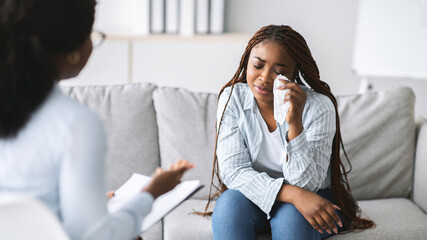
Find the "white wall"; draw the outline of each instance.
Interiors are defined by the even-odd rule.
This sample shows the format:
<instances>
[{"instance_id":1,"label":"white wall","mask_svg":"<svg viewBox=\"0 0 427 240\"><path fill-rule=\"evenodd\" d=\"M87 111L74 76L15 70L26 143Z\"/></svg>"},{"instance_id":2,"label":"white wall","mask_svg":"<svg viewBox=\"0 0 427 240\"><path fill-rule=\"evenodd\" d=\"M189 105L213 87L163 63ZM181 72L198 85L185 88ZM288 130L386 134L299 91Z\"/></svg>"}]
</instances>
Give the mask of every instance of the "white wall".
<instances>
[{"instance_id":1,"label":"white wall","mask_svg":"<svg viewBox=\"0 0 427 240\"><path fill-rule=\"evenodd\" d=\"M229 35L224 37L218 38L214 36L208 38L204 37L188 38L178 39L174 38L156 39L149 39L142 41L136 41L133 45L133 81L136 82L146 81L153 82L161 86L165 86L182 87L192 91L218 93L224 84L231 79L238 67L241 55L246 45L246 37L239 36L235 37Z\"/></svg>"},{"instance_id":2,"label":"white wall","mask_svg":"<svg viewBox=\"0 0 427 240\"><path fill-rule=\"evenodd\" d=\"M94 50L85 69L74 79L60 82L64 85L105 85L144 82L150 82L162 86L179 87L198 92L218 93L222 86L231 79L237 69L242 54L246 46L247 39L251 36L243 35L232 35L228 34L220 36L199 36L193 37L159 36L129 38L127 39L119 38L107 40L101 47Z\"/></svg>"},{"instance_id":3,"label":"white wall","mask_svg":"<svg viewBox=\"0 0 427 240\"><path fill-rule=\"evenodd\" d=\"M232 32L243 32L252 34L264 25L273 24L289 25L305 37L320 70L321 78L331 86L333 93L337 95L357 93L361 79L352 70L352 61L357 22L359 0L321 0L270 0L266 1L254 0L228 0L226 10L226 30ZM427 79L418 80L403 78L371 78L372 90L379 90L394 86L408 86L414 90L416 97L415 115L427 118L427 94Z\"/></svg>"},{"instance_id":4,"label":"white wall","mask_svg":"<svg viewBox=\"0 0 427 240\"><path fill-rule=\"evenodd\" d=\"M215 92L231 78L238 65L240 57L249 38L262 26L270 24L283 24L291 26L304 36L319 67L322 80L328 82L332 89L333 93L337 95L358 93L360 78L354 74L351 67L356 29L359 0L297 0L226 0L225 27L228 33L243 33L237 37L207 36L203 37L185 38L165 36L141 38L132 47L124 40L106 44L95 50L93 55L87 67L74 84L109 84L146 81L159 84L186 88L194 91ZM416 108L416 115L427 117L427 108L421 106L427 105L427 99L422 97L427 91L427 81L416 81L405 79L393 79L389 81L372 79L374 90L385 88L391 85L403 85L412 87L417 97ZM127 66L129 59L135 61L131 67ZM100 64L99 61L106 61L106 64Z\"/></svg>"},{"instance_id":5,"label":"white wall","mask_svg":"<svg viewBox=\"0 0 427 240\"><path fill-rule=\"evenodd\" d=\"M80 74L76 78L64 81L60 81L62 85L107 85L128 83L130 78L129 67L129 45L127 41L119 40L110 40L104 42L99 48L95 48L87 64Z\"/></svg>"},{"instance_id":6,"label":"white wall","mask_svg":"<svg viewBox=\"0 0 427 240\"><path fill-rule=\"evenodd\" d=\"M207 84L205 88L195 88L203 91L214 92L231 78L238 65L240 57L248 40L260 27L270 24L288 24L301 33L306 39L319 66L322 79L329 83L335 94L343 94L357 92L359 81L351 72L351 60L357 9L357 1L323 0L325 1L307 0L292 1L288 0L227 0L226 5L225 25L227 33L243 33L243 37L237 45L235 39L226 38L218 41L223 43L215 43L215 39L211 40L211 44L206 44L206 41L191 40L183 41L165 36L165 40L151 39L136 44L136 48L140 49L135 57L138 61L133 68L142 69L147 69L147 74L136 73L136 81L153 81L158 82L160 77L169 67L163 66L161 61L156 59L156 55L170 63L170 68L175 70L180 67L180 71L173 71L168 74L173 75L177 73L183 74L187 83L184 83L184 79L179 79L182 83L170 82L171 85L189 88L200 83L200 77L214 71L217 85ZM94 67L100 64L93 63L100 59L111 52L110 61L102 71L112 71L111 64L111 58L116 59L116 54L120 55L118 59L122 59L127 52L119 54L116 47L110 51L111 44L106 44L95 50L87 68L78 79L77 84L96 84L100 81L87 78L97 75L101 78L106 78ZM200 48L203 44L211 48L206 53L214 53L213 58L218 61L216 65L208 66L200 66L200 59L193 57L200 53ZM178 66L172 65L168 58L163 58L166 53L170 55L172 59L180 59L180 63L187 63ZM220 51L230 56L222 64L219 58ZM182 49L178 48L191 44L195 47L185 46L190 54L182 55ZM122 79L107 80L105 84L123 82L123 78ZM116 60L115 64L123 70L123 62ZM232 72L230 68L230 58L235 61ZM150 62L140 61L142 57L154 60ZM162 79L160 83L168 85L167 80ZM122 49L126 49L125 45L121 47ZM147 68L151 63L151 67Z\"/></svg>"},{"instance_id":7,"label":"white wall","mask_svg":"<svg viewBox=\"0 0 427 240\"><path fill-rule=\"evenodd\" d=\"M359 82L357 77L352 74L351 67L351 63L357 11L358 1L354 0L324 0L320 1L316 0L270 0L266 1L252 0L227 0L226 17L226 31L253 33L263 26L268 24L289 25L301 34L305 38L320 69L321 79L325 81L331 86L332 90L335 94L340 94L353 93L357 92Z\"/></svg>"}]
</instances>

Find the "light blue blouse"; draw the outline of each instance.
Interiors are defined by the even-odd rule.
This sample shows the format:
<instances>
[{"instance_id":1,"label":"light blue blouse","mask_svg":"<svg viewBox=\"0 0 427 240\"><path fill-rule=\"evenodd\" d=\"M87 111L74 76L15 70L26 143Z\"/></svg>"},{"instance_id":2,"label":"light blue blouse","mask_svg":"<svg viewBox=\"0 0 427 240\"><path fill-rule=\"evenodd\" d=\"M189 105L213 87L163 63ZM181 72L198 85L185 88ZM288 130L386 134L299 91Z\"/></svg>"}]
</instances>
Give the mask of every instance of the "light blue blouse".
<instances>
[{"instance_id":1,"label":"light blue blouse","mask_svg":"<svg viewBox=\"0 0 427 240\"><path fill-rule=\"evenodd\" d=\"M308 94L302 117L304 130L299 136L288 142L286 140L288 125L286 121L283 125L277 124L280 131L283 144L288 160L284 160L282 168L284 178L273 178L264 172L257 172L253 167L253 161L257 159L263 137L261 127L256 115L257 103L247 84L240 83L235 85L229 102L224 111L225 105L230 94L231 87L226 88L219 98L217 114L217 124L219 124L223 111L224 113L218 137L217 154L221 179L228 188L238 190L259 207L270 218L269 214L275 201L277 195L283 183L291 184L315 192L330 186L329 168L332 150L332 143L336 128L335 109L330 99L326 96L316 92L304 86L300 87Z\"/></svg>"},{"instance_id":2,"label":"light blue blouse","mask_svg":"<svg viewBox=\"0 0 427 240\"><path fill-rule=\"evenodd\" d=\"M33 115L25 127L20 130L16 138L8 139L0 139L0 193L22 193L32 196L41 200L58 216L71 239L133 239L139 235L143 217L147 215L151 209L153 198L149 193L142 192L130 201L125 207L113 214L109 214L106 207L104 176L106 145L106 137L101 120L96 114L63 94L57 85L45 102Z\"/></svg>"}]
</instances>

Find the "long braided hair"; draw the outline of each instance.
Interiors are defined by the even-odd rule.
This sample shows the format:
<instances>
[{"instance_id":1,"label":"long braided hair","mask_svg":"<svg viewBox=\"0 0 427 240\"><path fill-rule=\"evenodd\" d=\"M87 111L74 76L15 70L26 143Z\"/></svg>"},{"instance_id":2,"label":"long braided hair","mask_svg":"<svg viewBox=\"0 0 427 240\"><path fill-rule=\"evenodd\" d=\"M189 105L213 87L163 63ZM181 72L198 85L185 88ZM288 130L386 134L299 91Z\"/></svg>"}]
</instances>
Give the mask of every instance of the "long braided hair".
<instances>
[{"instance_id":1,"label":"long braided hair","mask_svg":"<svg viewBox=\"0 0 427 240\"><path fill-rule=\"evenodd\" d=\"M334 200L344 214L352 220L352 224L348 230L350 231L367 229L375 226L375 222L360 217L361 213L360 209L357 204L351 196L350 187L348 183L347 175L351 170L351 165L345 152L340 130L340 124L336 99L332 93L328 84L320 80L320 75L318 67L304 38L297 32L288 26L280 25L270 25L264 27L257 31L249 41L236 72L230 81L224 86L219 93L219 97L224 89L231 86L231 91L225 107L227 107L234 85L238 83L247 83L246 77L248 61L251 51L255 45L266 40L269 40L279 44L288 50L289 53L296 63L296 76L295 81L299 84L304 84L302 79L316 92L326 95L334 104L336 115L336 132L333 141L331 161L331 182ZM221 126L222 116L218 127L216 138L215 149L209 199L204 213L202 215L210 215L213 213L208 211L211 201L219 197L227 188L219 176L219 167L216 152L218 137L218 133ZM347 173L340 157L340 147L342 147L345 156L350 165L350 169ZM215 186L213 182L216 175L219 185ZM216 193L211 192L215 187Z\"/></svg>"}]
</instances>

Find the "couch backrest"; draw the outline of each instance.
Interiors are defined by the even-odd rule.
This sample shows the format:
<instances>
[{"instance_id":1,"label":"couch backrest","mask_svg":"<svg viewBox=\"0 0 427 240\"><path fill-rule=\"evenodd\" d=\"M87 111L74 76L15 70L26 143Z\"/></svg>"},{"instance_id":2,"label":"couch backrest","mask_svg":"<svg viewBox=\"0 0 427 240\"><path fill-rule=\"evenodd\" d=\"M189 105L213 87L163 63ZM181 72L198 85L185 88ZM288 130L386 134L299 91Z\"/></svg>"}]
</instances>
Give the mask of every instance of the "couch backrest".
<instances>
[{"instance_id":1,"label":"couch backrest","mask_svg":"<svg viewBox=\"0 0 427 240\"><path fill-rule=\"evenodd\" d=\"M341 117L341 124L342 136L348 156L352 164L352 171L348 176L353 195L357 199L371 199L393 197L408 197L412 188L414 155L415 128L414 113L414 94L410 88L393 88L381 91L368 93L361 95L357 94L337 97L339 113ZM186 176L189 178L200 179L205 186L209 187L211 175L215 133L214 125L216 117L216 94L196 93L181 89L164 87L157 89L154 94L154 100L159 128L160 148L162 165L166 166L179 157L186 158L197 163L197 169ZM206 196L208 188L206 188L195 197L202 197ZM346 164L345 156L342 152L341 157Z\"/></svg>"},{"instance_id":2,"label":"couch backrest","mask_svg":"<svg viewBox=\"0 0 427 240\"><path fill-rule=\"evenodd\" d=\"M341 128L344 145L353 168L348 176L353 195L357 199L368 199L398 197L409 197L413 184L413 177L415 134L414 105L415 97L411 88L398 87L376 92L367 93L362 95L337 96L339 113L341 118ZM346 162L343 154L341 154L342 161Z\"/></svg>"},{"instance_id":3,"label":"couch backrest","mask_svg":"<svg viewBox=\"0 0 427 240\"><path fill-rule=\"evenodd\" d=\"M207 198L209 191L214 150L217 94L197 93L178 88L166 87L159 87L149 84L133 84L120 86L62 87L64 91L96 111L104 121L109 140L109 151L107 155L107 184L109 188L114 189L121 185L134 171L149 175L154 171L157 166L167 167L179 158L185 158L197 164L196 168L187 174L184 179L200 179L205 188L195 194L192 198ZM341 122L342 135L346 150L353 167L351 172L348 176L353 195L357 199L370 199L392 197L408 197L412 187L415 136L414 105L414 93L408 88L395 88L361 95L337 96L338 105ZM343 153L342 160L346 162Z\"/></svg>"},{"instance_id":4,"label":"couch backrest","mask_svg":"<svg viewBox=\"0 0 427 240\"><path fill-rule=\"evenodd\" d=\"M151 175L160 164L158 141L158 131L155 113L152 98L153 91L157 88L155 85L142 83L136 84L112 86L77 86L73 87L63 86L61 87L64 92L95 111L103 120L108 138L108 148L106 164L106 175L107 189L116 189L121 185L135 172L141 173L147 175Z\"/></svg>"},{"instance_id":5,"label":"couch backrest","mask_svg":"<svg viewBox=\"0 0 427 240\"><path fill-rule=\"evenodd\" d=\"M207 198L209 195L209 190L214 152L217 94L201 93L195 93L183 89L167 87L162 87L155 90L153 96L155 109L157 116L157 121L159 128L159 141L161 161L162 167L166 168L175 161L180 158L186 159L196 164L196 168L185 175L184 179L199 179L205 187L195 194L192 198Z\"/></svg>"}]
</instances>

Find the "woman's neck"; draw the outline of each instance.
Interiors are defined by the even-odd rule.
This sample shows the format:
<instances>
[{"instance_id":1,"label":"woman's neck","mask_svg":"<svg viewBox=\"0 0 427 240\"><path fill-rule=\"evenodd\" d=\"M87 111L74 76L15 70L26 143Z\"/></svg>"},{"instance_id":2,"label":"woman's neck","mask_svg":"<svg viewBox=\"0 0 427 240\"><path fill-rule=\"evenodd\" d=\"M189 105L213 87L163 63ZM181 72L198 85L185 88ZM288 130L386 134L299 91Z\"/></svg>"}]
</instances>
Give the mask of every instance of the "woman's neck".
<instances>
[{"instance_id":1,"label":"woman's neck","mask_svg":"<svg viewBox=\"0 0 427 240\"><path fill-rule=\"evenodd\" d=\"M271 132L275 131L277 127L276 122L276 121L274 118L274 105L270 104L262 103L258 103L257 101L258 108L261 114L261 115L266 123L269 130Z\"/></svg>"}]
</instances>

